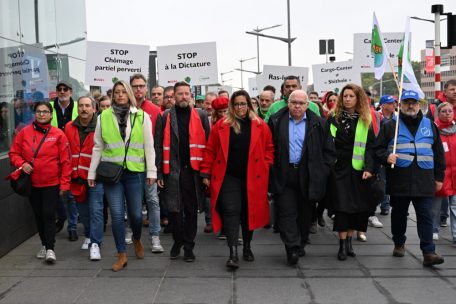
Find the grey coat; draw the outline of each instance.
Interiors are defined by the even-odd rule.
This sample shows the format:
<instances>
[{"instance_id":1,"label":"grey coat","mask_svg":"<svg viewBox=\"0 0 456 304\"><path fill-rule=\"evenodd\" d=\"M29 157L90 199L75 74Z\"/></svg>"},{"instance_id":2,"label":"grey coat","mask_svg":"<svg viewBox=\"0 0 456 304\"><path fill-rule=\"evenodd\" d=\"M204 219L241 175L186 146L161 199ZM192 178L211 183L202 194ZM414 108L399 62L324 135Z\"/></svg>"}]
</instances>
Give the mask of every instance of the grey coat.
<instances>
[{"instance_id":1,"label":"grey coat","mask_svg":"<svg viewBox=\"0 0 456 304\"><path fill-rule=\"evenodd\" d=\"M181 196L179 184L180 168L178 127L175 106L170 109L165 111L161 119L157 119L155 139L156 162L158 179L164 180L164 203L167 207L169 212L179 212L180 208ZM163 140L166 121L168 115L170 115L171 140L170 147L170 173L165 175L163 172ZM198 202L198 209L202 210L204 202L204 193L199 171L195 171L194 174L195 189ZM197 109L200 118L206 135L206 141L209 135L210 129L209 121L204 110Z\"/></svg>"}]
</instances>

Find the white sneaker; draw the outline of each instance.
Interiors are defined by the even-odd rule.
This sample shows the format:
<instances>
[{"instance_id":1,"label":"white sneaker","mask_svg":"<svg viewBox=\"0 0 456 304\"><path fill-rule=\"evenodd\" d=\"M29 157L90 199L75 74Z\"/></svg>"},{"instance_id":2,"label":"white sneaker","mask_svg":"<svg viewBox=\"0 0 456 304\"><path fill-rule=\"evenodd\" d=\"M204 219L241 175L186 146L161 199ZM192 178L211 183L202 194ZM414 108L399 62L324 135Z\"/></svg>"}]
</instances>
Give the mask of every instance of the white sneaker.
<instances>
[{"instance_id":1,"label":"white sneaker","mask_svg":"<svg viewBox=\"0 0 456 304\"><path fill-rule=\"evenodd\" d=\"M44 259L46 256L46 250L45 246L42 246L40 250L36 255L36 258L40 259Z\"/></svg>"},{"instance_id":2,"label":"white sneaker","mask_svg":"<svg viewBox=\"0 0 456 304\"><path fill-rule=\"evenodd\" d=\"M98 244L94 243L93 242L90 248L90 260L95 261L101 260L100 248L99 248Z\"/></svg>"},{"instance_id":3,"label":"white sneaker","mask_svg":"<svg viewBox=\"0 0 456 304\"><path fill-rule=\"evenodd\" d=\"M46 252L45 259L47 263L54 263L56 260L56 256L54 251L50 249L49 248Z\"/></svg>"},{"instance_id":4,"label":"white sneaker","mask_svg":"<svg viewBox=\"0 0 456 304\"><path fill-rule=\"evenodd\" d=\"M91 242L90 238L85 238L83 243L81 247L82 250L88 250L89 248L89 246Z\"/></svg>"},{"instance_id":5,"label":"white sneaker","mask_svg":"<svg viewBox=\"0 0 456 304\"><path fill-rule=\"evenodd\" d=\"M439 240L439 234L437 233L433 233L433 240L435 241Z\"/></svg>"},{"instance_id":6,"label":"white sneaker","mask_svg":"<svg viewBox=\"0 0 456 304\"><path fill-rule=\"evenodd\" d=\"M160 242L159 236L152 236L151 241L151 249L152 253L163 253L164 251L164 250Z\"/></svg>"},{"instance_id":7,"label":"white sneaker","mask_svg":"<svg viewBox=\"0 0 456 304\"><path fill-rule=\"evenodd\" d=\"M127 233L126 231L125 238L125 243L128 244L132 244L132 234L134 234L130 231L128 231Z\"/></svg>"},{"instance_id":8,"label":"white sneaker","mask_svg":"<svg viewBox=\"0 0 456 304\"><path fill-rule=\"evenodd\" d=\"M376 216L372 216L368 218L368 220L369 226L377 228L382 228L383 226L383 225L378 219Z\"/></svg>"}]
</instances>

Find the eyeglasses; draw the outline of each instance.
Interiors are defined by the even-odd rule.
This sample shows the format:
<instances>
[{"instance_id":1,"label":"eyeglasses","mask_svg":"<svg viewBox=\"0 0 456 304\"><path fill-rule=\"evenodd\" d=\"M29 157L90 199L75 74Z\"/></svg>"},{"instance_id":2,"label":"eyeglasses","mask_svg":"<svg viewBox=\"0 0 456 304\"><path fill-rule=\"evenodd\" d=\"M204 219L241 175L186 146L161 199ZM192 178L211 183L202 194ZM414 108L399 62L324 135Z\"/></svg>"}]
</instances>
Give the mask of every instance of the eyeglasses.
<instances>
[{"instance_id":1,"label":"eyeglasses","mask_svg":"<svg viewBox=\"0 0 456 304\"><path fill-rule=\"evenodd\" d=\"M289 101L290 104L294 106L298 106L300 107L305 105L309 102L302 102L294 100Z\"/></svg>"},{"instance_id":2,"label":"eyeglasses","mask_svg":"<svg viewBox=\"0 0 456 304\"><path fill-rule=\"evenodd\" d=\"M137 89L142 89L146 87L146 85L132 85L131 87L136 90Z\"/></svg>"},{"instance_id":3,"label":"eyeglasses","mask_svg":"<svg viewBox=\"0 0 456 304\"><path fill-rule=\"evenodd\" d=\"M58 89L57 87L57 92L61 92L62 91L66 92L70 89L67 87L59 87Z\"/></svg>"},{"instance_id":4,"label":"eyeglasses","mask_svg":"<svg viewBox=\"0 0 456 304\"><path fill-rule=\"evenodd\" d=\"M240 102L242 103L234 103L233 106L234 107L242 108L247 107L248 104L244 102Z\"/></svg>"},{"instance_id":5,"label":"eyeglasses","mask_svg":"<svg viewBox=\"0 0 456 304\"><path fill-rule=\"evenodd\" d=\"M173 99L173 96L164 96L164 99Z\"/></svg>"},{"instance_id":6,"label":"eyeglasses","mask_svg":"<svg viewBox=\"0 0 456 304\"><path fill-rule=\"evenodd\" d=\"M46 115L52 113L48 110L44 110L40 111L42 110L39 110L35 111L35 114L40 115Z\"/></svg>"}]
</instances>

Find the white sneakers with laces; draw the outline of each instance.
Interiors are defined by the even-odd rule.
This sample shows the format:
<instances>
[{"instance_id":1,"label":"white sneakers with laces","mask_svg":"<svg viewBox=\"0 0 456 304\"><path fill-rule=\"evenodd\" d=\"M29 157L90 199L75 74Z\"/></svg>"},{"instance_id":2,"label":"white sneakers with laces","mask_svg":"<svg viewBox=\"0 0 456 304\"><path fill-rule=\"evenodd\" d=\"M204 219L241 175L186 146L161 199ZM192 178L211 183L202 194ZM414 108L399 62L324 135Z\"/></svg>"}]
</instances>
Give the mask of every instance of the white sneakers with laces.
<instances>
[{"instance_id":1,"label":"white sneakers with laces","mask_svg":"<svg viewBox=\"0 0 456 304\"><path fill-rule=\"evenodd\" d=\"M85 238L83 243L81 247L81 250L88 250L89 248L89 246L91 242L90 238Z\"/></svg>"},{"instance_id":2,"label":"white sneakers with laces","mask_svg":"<svg viewBox=\"0 0 456 304\"><path fill-rule=\"evenodd\" d=\"M131 231L127 231L125 235L125 242L126 244L130 244L134 243L132 241L132 237L133 233Z\"/></svg>"},{"instance_id":3,"label":"white sneakers with laces","mask_svg":"<svg viewBox=\"0 0 456 304\"><path fill-rule=\"evenodd\" d=\"M97 243L92 243L90 247L90 260L95 261L101 260L100 248Z\"/></svg>"},{"instance_id":4,"label":"white sneakers with laces","mask_svg":"<svg viewBox=\"0 0 456 304\"><path fill-rule=\"evenodd\" d=\"M46 250L45 246L42 246L40 250L36 255L36 258L40 259L44 259L46 256Z\"/></svg>"},{"instance_id":5,"label":"white sneakers with laces","mask_svg":"<svg viewBox=\"0 0 456 304\"><path fill-rule=\"evenodd\" d=\"M378 219L376 216L371 216L368 218L368 222L369 226L377 228L382 228L383 226L383 225Z\"/></svg>"},{"instance_id":6,"label":"white sneakers with laces","mask_svg":"<svg viewBox=\"0 0 456 304\"><path fill-rule=\"evenodd\" d=\"M164 250L160 242L159 236L152 236L151 239L151 249L152 253L163 253L164 251Z\"/></svg>"},{"instance_id":7,"label":"white sneakers with laces","mask_svg":"<svg viewBox=\"0 0 456 304\"><path fill-rule=\"evenodd\" d=\"M56 256L54 251L50 249L48 249L47 251L46 249L45 261L50 264L54 263L56 260Z\"/></svg>"}]
</instances>

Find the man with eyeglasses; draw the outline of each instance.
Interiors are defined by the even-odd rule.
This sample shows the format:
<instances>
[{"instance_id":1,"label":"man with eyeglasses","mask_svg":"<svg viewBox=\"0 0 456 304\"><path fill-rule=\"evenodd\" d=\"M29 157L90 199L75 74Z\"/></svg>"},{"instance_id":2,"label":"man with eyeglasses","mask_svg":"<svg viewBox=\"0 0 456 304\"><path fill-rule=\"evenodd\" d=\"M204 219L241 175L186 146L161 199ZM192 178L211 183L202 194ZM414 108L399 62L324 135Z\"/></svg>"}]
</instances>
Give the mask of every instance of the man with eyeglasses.
<instances>
[{"instance_id":1,"label":"man with eyeglasses","mask_svg":"<svg viewBox=\"0 0 456 304\"><path fill-rule=\"evenodd\" d=\"M432 205L434 194L441 189L445 170L445 161L444 152L438 129L432 121L424 116L420 109L420 99L417 92L409 90L402 92L399 115L381 126L374 149L374 155L379 162L386 167L386 192L390 195L391 215L391 229L394 245L393 256L402 258L405 254L405 247L408 210L411 201L413 203L416 214L418 235L420 239L420 248L424 257L423 266L431 266L444 263L444 258L436 253L433 238L433 226ZM393 149L397 119L399 119L396 150L393 155Z\"/></svg>"},{"instance_id":2,"label":"man with eyeglasses","mask_svg":"<svg viewBox=\"0 0 456 304\"><path fill-rule=\"evenodd\" d=\"M324 197L326 181L331 167L336 159L334 143L323 120L316 114L308 108L309 103L306 91L296 90L289 95L288 106L283 108L271 116L268 123L273 135L274 151L275 155L270 177L270 191L273 195L277 208L278 223L281 237L286 249L287 260L290 265L297 265L300 256L305 256L304 248L308 239L313 205Z\"/></svg>"},{"instance_id":3,"label":"man with eyeglasses","mask_svg":"<svg viewBox=\"0 0 456 304\"><path fill-rule=\"evenodd\" d=\"M159 237L161 227L160 226L160 206L156 183L149 185L146 183L144 188L145 192L145 198L147 205L149 221L149 228L150 246L152 253L162 253L164 250L161 244ZM152 132L155 136L157 125L157 121L161 119L161 112L159 107L146 98L147 90L147 82L145 76L141 74L135 74L130 77L130 84L133 90L137 104L137 107L140 108L149 115L152 123Z\"/></svg>"},{"instance_id":4,"label":"man with eyeglasses","mask_svg":"<svg viewBox=\"0 0 456 304\"><path fill-rule=\"evenodd\" d=\"M302 88L299 78L296 76L291 75L284 78L284 82L282 85L283 90L282 91L283 99L276 102L271 105L268 111L264 117L264 122L268 122L270 116L277 112L281 109L287 106L288 100L291 93L296 90L301 90ZM313 102L309 100L308 108L319 116L320 114L318 106Z\"/></svg>"},{"instance_id":5,"label":"man with eyeglasses","mask_svg":"<svg viewBox=\"0 0 456 304\"><path fill-rule=\"evenodd\" d=\"M57 127L63 131L67 123L75 119L78 115L78 107L76 102L72 98L72 85L68 82L64 80L60 80L56 86L57 98L50 102L53 109L51 124L52 126ZM65 220L68 219L67 229L70 241L74 241L78 240L77 230L78 214L76 203L70 192L60 199L57 205L58 220L56 222L56 232L60 232L63 228Z\"/></svg>"}]
</instances>

